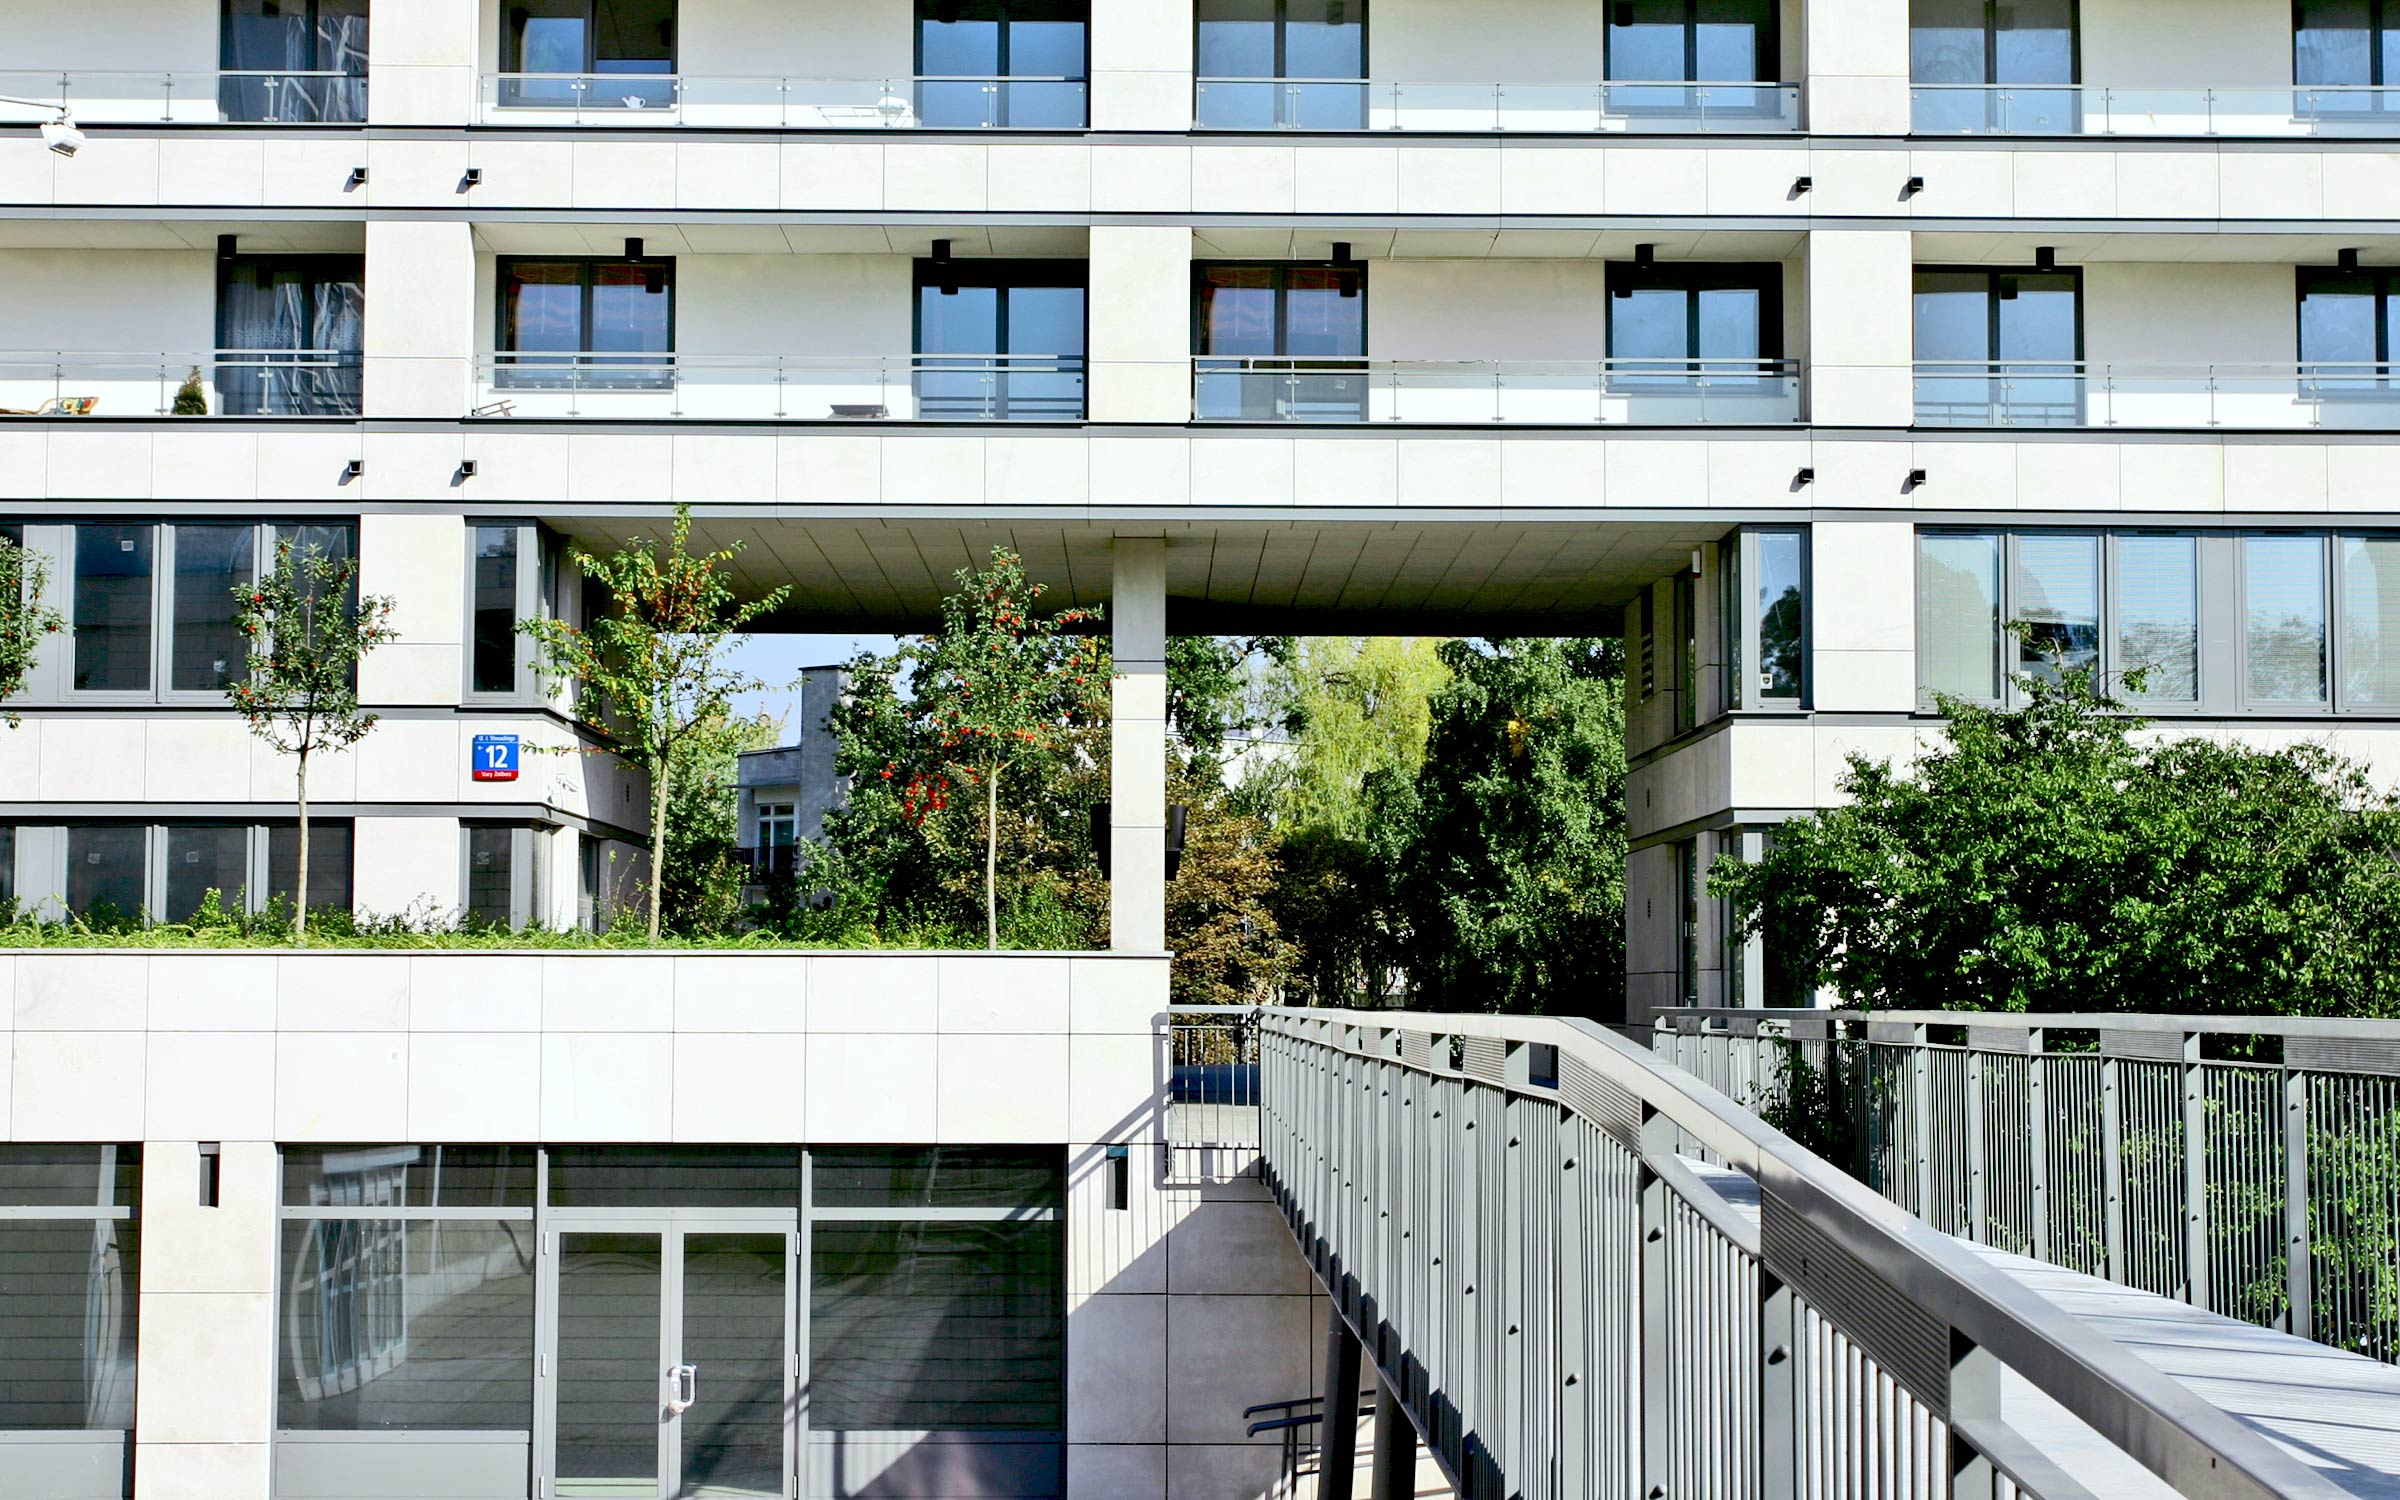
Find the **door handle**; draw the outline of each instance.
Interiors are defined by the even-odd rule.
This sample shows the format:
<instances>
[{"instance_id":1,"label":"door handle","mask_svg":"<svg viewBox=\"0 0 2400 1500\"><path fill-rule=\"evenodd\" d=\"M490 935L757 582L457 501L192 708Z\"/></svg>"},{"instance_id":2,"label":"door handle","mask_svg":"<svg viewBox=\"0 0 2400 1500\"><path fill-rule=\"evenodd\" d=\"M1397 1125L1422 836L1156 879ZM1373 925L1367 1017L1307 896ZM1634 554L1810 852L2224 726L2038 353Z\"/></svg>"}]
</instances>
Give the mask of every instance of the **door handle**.
<instances>
[{"instance_id":1,"label":"door handle","mask_svg":"<svg viewBox=\"0 0 2400 1500\"><path fill-rule=\"evenodd\" d=\"M689 1363L671 1367L668 1373L669 1393L665 1404L668 1416L679 1416L696 1404L697 1396L696 1384L697 1366Z\"/></svg>"}]
</instances>

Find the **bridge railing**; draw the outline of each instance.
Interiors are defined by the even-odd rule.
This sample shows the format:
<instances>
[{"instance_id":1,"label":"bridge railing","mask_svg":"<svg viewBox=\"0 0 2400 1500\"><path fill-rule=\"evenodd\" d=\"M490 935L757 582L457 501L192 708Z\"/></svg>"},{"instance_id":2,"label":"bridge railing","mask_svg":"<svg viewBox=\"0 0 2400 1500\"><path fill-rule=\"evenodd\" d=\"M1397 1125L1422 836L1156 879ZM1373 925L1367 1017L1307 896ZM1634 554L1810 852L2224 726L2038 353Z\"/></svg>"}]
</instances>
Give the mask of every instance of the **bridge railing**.
<instances>
[{"instance_id":1,"label":"bridge railing","mask_svg":"<svg viewBox=\"0 0 2400 1500\"><path fill-rule=\"evenodd\" d=\"M1854 1148L1842 1163L1885 1197L1942 1231L2389 1362L2400 1362L2400 1022L2281 1018L1899 1012L1708 1010L1667 1012L1655 1022L1655 1049L1740 1101L1773 1113L1800 1095Z\"/></svg>"},{"instance_id":2,"label":"bridge railing","mask_svg":"<svg viewBox=\"0 0 2400 1500\"><path fill-rule=\"evenodd\" d=\"M1863 1495L2068 1500L2091 1493L2013 1421L2028 1387L2062 1406L2100 1439L2195 1500L2343 1493L2280 1449L1774 1130L1728 1095L1592 1023L1561 1019L1268 1009L1258 1019L1265 1178L1337 1306L1463 1497Z\"/></svg>"}]
</instances>

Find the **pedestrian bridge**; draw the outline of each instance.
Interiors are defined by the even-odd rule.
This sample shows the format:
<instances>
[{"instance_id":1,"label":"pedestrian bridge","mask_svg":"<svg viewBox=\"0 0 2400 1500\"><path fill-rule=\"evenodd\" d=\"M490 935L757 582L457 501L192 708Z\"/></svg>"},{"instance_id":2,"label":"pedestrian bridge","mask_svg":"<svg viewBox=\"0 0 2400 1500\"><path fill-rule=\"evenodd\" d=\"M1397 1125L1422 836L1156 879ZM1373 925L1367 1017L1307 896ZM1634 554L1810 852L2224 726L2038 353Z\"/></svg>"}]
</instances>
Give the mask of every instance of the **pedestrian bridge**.
<instances>
[{"instance_id":1,"label":"pedestrian bridge","mask_svg":"<svg viewBox=\"0 0 2400 1500\"><path fill-rule=\"evenodd\" d=\"M1347 1500L1353 1483L1362 1365L1374 1383L1377 1500L1418 1491L1416 1439L1451 1490L1471 1500L1737 1500L1757 1496L2078 1500L2180 1495L2205 1500L2400 1498L2400 1368L2097 1275L1947 1233L1769 1127L1746 1103L1603 1026L1566 1019L1272 1009L1251 1013L1263 1175L1339 1314L1324 1400L1320 1497ZM2222 1133L2204 1107L2185 1163L2203 1188ZM2398 1114L2360 1138L2381 1151L2400 1143ZM2072 1156L2075 1141L2035 1140L2030 1160ZM2400 1193L2399 1161L2368 1192Z\"/></svg>"}]
</instances>

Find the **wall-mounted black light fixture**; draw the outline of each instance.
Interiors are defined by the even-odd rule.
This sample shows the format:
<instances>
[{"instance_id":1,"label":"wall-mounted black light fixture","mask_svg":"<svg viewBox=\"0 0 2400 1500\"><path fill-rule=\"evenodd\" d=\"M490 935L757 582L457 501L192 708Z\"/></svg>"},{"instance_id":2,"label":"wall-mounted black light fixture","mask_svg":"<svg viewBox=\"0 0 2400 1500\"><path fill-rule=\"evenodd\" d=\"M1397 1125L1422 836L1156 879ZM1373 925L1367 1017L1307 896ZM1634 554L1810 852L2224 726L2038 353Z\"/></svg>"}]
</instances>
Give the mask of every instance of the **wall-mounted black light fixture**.
<instances>
[{"instance_id":1,"label":"wall-mounted black light fixture","mask_svg":"<svg viewBox=\"0 0 2400 1500\"><path fill-rule=\"evenodd\" d=\"M1332 261L1338 273L1336 279L1338 296L1347 299L1359 296L1359 280L1355 274L1362 268L1353 253L1353 243L1348 241L1332 242Z\"/></svg>"},{"instance_id":2,"label":"wall-mounted black light fixture","mask_svg":"<svg viewBox=\"0 0 2400 1500\"><path fill-rule=\"evenodd\" d=\"M2361 249L2354 247L2345 247L2337 251L2337 262L2340 270L2347 272L2356 272L2360 267Z\"/></svg>"},{"instance_id":3,"label":"wall-mounted black light fixture","mask_svg":"<svg viewBox=\"0 0 2400 1500\"><path fill-rule=\"evenodd\" d=\"M1178 875L1185 847L1188 809L1185 804L1172 804L1167 809L1167 823L1165 833L1165 875L1170 882Z\"/></svg>"},{"instance_id":4,"label":"wall-mounted black light fixture","mask_svg":"<svg viewBox=\"0 0 2400 1500\"><path fill-rule=\"evenodd\" d=\"M1813 175L1802 175L1795 178L1792 185L1790 196L1795 197L1808 193L1813 189Z\"/></svg>"},{"instance_id":5,"label":"wall-mounted black light fixture","mask_svg":"<svg viewBox=\"0 0 2400 1500\"><path fill-rule=\"evenodd\" d=\"M932 264L946 273L953 262L953 240L946 238L938 238L931 241L930 258ZM958 294L958 284L953 276L945 274L936 287L939 294L945 296L954 296Z\"/></svg>"},{"instance_id":6,"label":"wall-mounted black light fixture","mask_svg":"<svg viewBox=\"0 0 2400 1500\"><path fill-rule=\"evenodd\" d=\"M477 186L483 181L484 171L481 167L468 167L462 174L460 185L461 191Z\"/></svg>"},{"instance_id":7,"label":"wall-mounted black light fixture","mask_svg":"<svg viewBox=\"0 0 2400 1500\"><path fill-rule=\"evenodd\" d=\"M624 241L624 257L629 263L640 264L644 254L644 238L636 236L627 236Z\"/></svg>"},{"instance_id":8,"label":"wall-mounted black light fixture","mask_svg":"<svg viewBox=\"0 0 2400 1500\"><path fill-rule=\"evenodd\" d=\"M368 168L361 165L352 167L348 177L345 191L365 186L368 179Z\"/></svg>"},{"instance_id":9,"label":"wall-mounted black light fixture","mask_svg":"<svg viewBox=\"0 0 2400 1500\"><path fill-rule=\"evenodd\" d=\"M1656 257L1656 247L1654 243L1642 242L1634 246L1634 265L1640 269L1649 269L1654 266Z\"/></svg>"},{"instance_id":10,"label":"wall-mounted black light fixture","mask_svg":"<svg viewBox=\"0 0 2400 1500\"><path fill-rule=\"evenodd\" d=\"M363 476L364 465L362 459L353 458L347 461L343 473L344 482L356 480Z\"/></svg>"},{"instance_id":11,"label":"wall-mounted black light fixture","mask_svg":"<svg viewBox=\"0 0 2400 1500\"><path fill-rule=\"evenodd\" d=\"M1912 197L1922 192L1925 188L1925 178L1918 175L1912 175L1905 180L1901 195L1904 199Z\"/></svg>"},{"instance_id":12,"label":"wall-mounted black light fixture","mask_svg":"<svg viewBox=\"0 0 2400 1500\"><path fill-rule=\"evenodd\" d=\"M1928 480L1927 470L1921 468L1915 468L1909 471L1903 486L1903 493L1909 493L1925 485Z\"/></svg>"},{"instance_id":13,"label":"wall-mounted black light fixture","mask_svg":"<svg viewBox=\"0 0 2400 1500\"><path fill-rule=\"evenodd\" d=\"M2036 270L2044 272L2055 271L2057 266L2057 253L2054 246L2036 246L2034 254L2034 263Z\"/></svg>"},{"instance_id":14,"label":"wall-mounted black light fixture","mask_svg":"<svg viewBox=\"0 0 2400 1500\"><path fill-rule=\"evenodd\" d=\"M1814 468L1805 466L1798 469L1794 477L1793 485L1795 489L1812 485L1816 476Z\"/></svg>"},{"instance_id":15,"label":"wall-mounted black light fixture","mask_svg":"<svg viewBox=\"0 0 2400 1500\"><path fill-rule=\"evenodd\" d=\"M224 232L216 237L217 257L220 261L230 261L236 258L238 253L238 235Z\"/></svg>"},{"instance_id":16,"label":"wall-mounted black light fixture","mask_svg":"<svg viewBox=\"0 0 2400 1500\"><path fill-rule=\"evenodd\" d=\"M461 480L473 478L477 473L478 467L475 459L462 459L458 466L458 475Z\"/></svg>"},{"instance_id":17,"label":"wall-mounted black light fixture","mask_svg":"<svg viewBox=\"0 0 2400 1500\"><path fill-rule=\"evenodd\" d=\"M1996 294L1999 300L2004 301L2016 300L2019 296L2020 288L2018 277L2011 275L2004 275L1996 279Z\"/></svg>"}]
</instances>

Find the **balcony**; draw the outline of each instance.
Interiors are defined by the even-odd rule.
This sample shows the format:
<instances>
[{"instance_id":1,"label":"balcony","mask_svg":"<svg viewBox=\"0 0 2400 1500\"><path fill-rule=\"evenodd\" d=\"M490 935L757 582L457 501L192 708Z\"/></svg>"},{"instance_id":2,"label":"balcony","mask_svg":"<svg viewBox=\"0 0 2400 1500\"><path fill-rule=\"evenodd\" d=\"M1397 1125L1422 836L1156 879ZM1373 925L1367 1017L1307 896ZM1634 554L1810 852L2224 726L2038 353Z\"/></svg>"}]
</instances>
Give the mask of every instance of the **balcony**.
<instances>
[{"instance_id":1,"label":"balcony","mask_svg":"<svg viewBox=\"0 0 2400 1500\"><path fill-rule=\"evenodd\" d=\"M1483 132L1715 134L1790 133L1800 129L1797 85L1740 81L1690 82L1467 83L1342 79L1203 77L1196 82L1195 129L1228 131L1363 132Z\"/></svg>"},{"instance_id":2,"label":"balcony","mask_svg":"<svg viewBox=\"0 0 2400 1500\"><path fill-rule=\"evenodd\" d=\"M501 73L482 76L477 117L480 123L564 127L689 127L755 129L917 129L1082 130L1088 118L1087 83L1082 77L901 75L879 78L597 73Z\"/></svg>"},{"instance_id":3,"label":"balcony","mask_svg":"<svg viewBox=\"0 0 2400 1500\"><path fill-rule=\"evenodd\" d=\"M367 79L363 73L321 70L150 71L0 70L0 95L53 101L81 124L168 124L355 125L367 119ZM51 118L54 111L21 104L0 104L0 125L34 124Z\"/></svg>"},{"instance_id":4,"label":"balcony","mask_svg":"<svg viewBox=\"0 0 2400 1500\"><path fill-rule=\"evenodd\" d=\"M2244 137L2251 138L2347 137L2370 138L2400 135L2400 88L2364 86L2197 87L2177 88L2023 84L1915 84L1911 89L1913 129L1923 135Z\"/></svg>"},{"instance_id":5,"label":"balcony","mask_svg":"<svg viewBox=\"0 0 2400 1500\"><path fill-rule=\"evenodd\" d=\"M2229 364L2126 364L1920 361L1914 369L1915 417L1920 426L1991 428L2106 428L2400 431L2400 365L2387 363Z\"/></svg>"},{"instance_id":6,"label":"balcony","mask_svg":"<svg viewBox=\"0 0 2400 1500\"><path fill-rule=\"evenodd\" d=\"M1595 425L1788 425L1801 421L1799 365L1792 360L1707 359L1497 360L1471 361L1202 357L1194 360L1195 419L1202 422Z\"/></svg>"},{"instance_id":7,"label":"balcony","mask_svg":"<svg viewBox=\"0 0 2400 1500\"><path fill-rule=\"evenodd\" d=\"M1086 371L1082 356L966 355L896 355L878 356L626 354L593 351L577 353L488 353L477 361L473 416L537 419L767 421L832 420L840 421L1079 422L1085 413Z\"/></svg>"},{"instance_id":8,"label":"balcony","mask_svg":"<svg viewBox=\"0 0 2400 1500\"><path fill-rule=\"evenodd\" d=\"M0 353L0 417L157 417L175 415L179 395L194 376L202 411L181 414L221 417L355 417L361 414L361 355L357 350L222 349L190 353L49 351Z\"/></svg>"}]
</instances>

